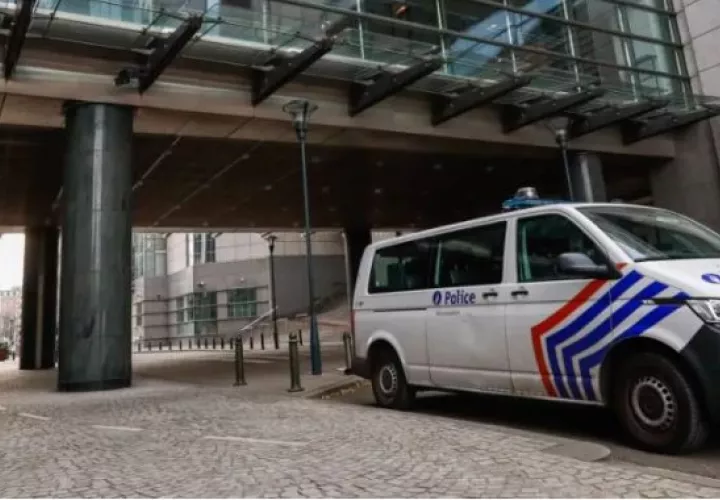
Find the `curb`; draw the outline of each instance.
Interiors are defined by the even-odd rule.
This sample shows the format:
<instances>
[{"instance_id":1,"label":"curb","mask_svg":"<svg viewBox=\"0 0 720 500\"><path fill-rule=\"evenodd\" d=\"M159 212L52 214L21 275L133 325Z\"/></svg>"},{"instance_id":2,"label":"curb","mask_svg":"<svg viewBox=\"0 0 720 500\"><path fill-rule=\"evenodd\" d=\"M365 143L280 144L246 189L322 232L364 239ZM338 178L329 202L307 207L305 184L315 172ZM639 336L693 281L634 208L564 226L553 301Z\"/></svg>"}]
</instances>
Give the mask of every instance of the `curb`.
<instances>
[{"instance_id":1,"label":"curb","mask_svg":"<svg viewBox=\"0 0 720 500\"><path fill-rule=\"evenodd\" d=\"M350 390L354 390L366 383L366 380L353 375L348 375L346 379L331 383L325 385L305 392L302 397L306 399L321 399L326 400L338 395L343 394Z\"/></svg>"}]
</instances>

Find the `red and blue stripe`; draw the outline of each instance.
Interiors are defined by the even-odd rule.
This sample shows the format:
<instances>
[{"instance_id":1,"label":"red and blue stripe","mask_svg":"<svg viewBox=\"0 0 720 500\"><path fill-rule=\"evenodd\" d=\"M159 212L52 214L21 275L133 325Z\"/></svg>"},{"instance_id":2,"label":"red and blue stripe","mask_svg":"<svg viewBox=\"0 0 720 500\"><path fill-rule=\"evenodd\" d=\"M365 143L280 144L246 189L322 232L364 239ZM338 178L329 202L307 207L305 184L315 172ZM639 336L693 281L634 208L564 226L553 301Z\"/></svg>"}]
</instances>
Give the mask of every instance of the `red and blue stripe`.
<instances>
[{"instance_id":1,"label":"red and blue stripe","mask_svg":"<svg viewBox=\"0 0 720 500\"><path fill-rule=\"evenodd\" d=\"M553 397L583 399L578 380L580 380L587 399L592 400L597 399L592 383L591 370L600 364L613 343L632 337L641 335L667 317L679 307L676 302L652 306L651 310L607 344L591 354L583 355L612 334L615 329L643 306L646 300L651 299L669 288L666 284L655 281L651 282L611 312L609 316L587 333L560 349L560 345L578 334L600 315L613 308L615 302L644 277L639 273L631 270L593 302L593 298L608 281L602 280L593 280L554 313L531 329L534 354L542 382L548 394ZM556 329L572 315L591 302L590 306L563 327ZM675 299L687 298L685 294L676 294ZM575 369L575 362L579 357L578 374Z\"/></svg>"}]
</instances>

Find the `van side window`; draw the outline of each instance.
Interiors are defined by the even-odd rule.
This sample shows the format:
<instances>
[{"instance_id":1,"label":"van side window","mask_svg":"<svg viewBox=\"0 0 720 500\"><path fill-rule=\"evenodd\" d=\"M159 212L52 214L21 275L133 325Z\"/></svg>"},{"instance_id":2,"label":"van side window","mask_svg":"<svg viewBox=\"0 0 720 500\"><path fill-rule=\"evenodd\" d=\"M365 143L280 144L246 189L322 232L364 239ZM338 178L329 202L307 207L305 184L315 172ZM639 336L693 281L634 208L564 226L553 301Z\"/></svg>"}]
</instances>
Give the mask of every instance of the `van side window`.
<instances>
[{"instance_id":1,"label":"van side window","mask_svg":"<svg viewBox=\"0 0 720 500\"><path fill-rule=\"evenodd\" d=\"M563 253L570 252L582 253L588 256L597 264L605 263L604 256L594 243L574 222L563 216L555 214L538 216L519 219L517 227L518 277L519 282L531 282L570 279L578 279L559 273L556 264L557 257Z\"/></svg>"},{"instance_id":2,"label":"van side window","mask_svg":"<svg viewBox=\"0 0 720 500\"><path fill-rule=\"evenodd\" d=\"M429 240L418 240L379 249L374 254L369 286L369 293L383 293L424 289L429 287L431 243Z\"/></svg>"},{"instance_id":3,"label":"van side window","mask_svg":"<svg viewBox=\"0 0 720 500\"><path fill-rule=\"evenodd\" d=\"M438 237L438 253L435 276L435 286L442 287L484 285L497 284L502 282L503 261L505 244L506 222L501 222L442 235Z\"/></svg>"}]
</instances>

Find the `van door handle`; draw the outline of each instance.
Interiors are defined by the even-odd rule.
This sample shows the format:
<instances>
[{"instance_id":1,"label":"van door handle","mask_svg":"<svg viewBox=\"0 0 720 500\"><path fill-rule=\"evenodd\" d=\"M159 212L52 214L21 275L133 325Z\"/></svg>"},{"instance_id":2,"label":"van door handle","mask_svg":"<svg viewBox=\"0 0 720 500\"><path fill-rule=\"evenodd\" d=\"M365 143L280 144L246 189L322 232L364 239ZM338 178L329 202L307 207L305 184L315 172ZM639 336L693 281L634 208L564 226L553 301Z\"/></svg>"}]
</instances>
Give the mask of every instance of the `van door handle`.
<instances>
[{"instance_id":1,"label":"van door handle","mask_svg":"<svg viewBox=\"0 0 720 500\"><path fill-rule=\"evenodd\" d=\"M511 296L513 297L526 296L530 293L525 289L519 289L511 292Z\"/></svg>"},{"instance_id":2,"label":"van door handle","mask_svg":"<svg viewBox=\"0 0 720 500\"><path fill-rule=\"evenodd\" d=\"M498 297L498 293L494 290L493 290L486 292L482 293L482 297L485 299L487 299L491 297Z\"/></svg>"}]
</instances>

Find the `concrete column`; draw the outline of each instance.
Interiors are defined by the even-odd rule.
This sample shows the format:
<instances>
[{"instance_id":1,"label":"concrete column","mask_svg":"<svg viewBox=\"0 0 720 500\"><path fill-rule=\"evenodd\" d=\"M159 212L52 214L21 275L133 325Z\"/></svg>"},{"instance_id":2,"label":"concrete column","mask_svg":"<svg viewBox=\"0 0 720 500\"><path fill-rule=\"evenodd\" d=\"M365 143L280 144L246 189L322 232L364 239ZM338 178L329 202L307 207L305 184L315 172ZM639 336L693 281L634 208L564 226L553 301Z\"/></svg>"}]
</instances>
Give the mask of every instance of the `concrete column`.
<instances>
[{"instance_id":1,"label":"concrete column","mask_svg":"<svg viewBox=\"0 0 720 500\"><path fill-rule=\"evenodd\" d=\"M602 165L598 157L593 154L580 152L573 155L570 166L570 175L575 201L582 202L602 202L607 201L606 189L602 169Z\"/></svg>"},{"instance_id":2,"label":"concrete column","mask_svg":"<svg viewBox=\"0 0 720 500\"><path fill-rule=\"evenodd\" d=\"M371 229L367 227L354 227L344 229L345 258L346 266L346 277L348 292L348 297L351 301L362 256L365 249L372 241Z\"/></svg>"},{"instance_id":3,"label":"concrete column","mask_svg":"<svg viewBox=\"0 0 720 500\"><path fill-rule=\"evenodd\" d=\"M126 387L131 384L131 172L133 125L133 110L129 107L90 103L72 103L65 109L67 137L63 192L65 207L62 235L62 251L61 302L58 389L62 391L102 390Z\"/></svg>"},{"instance_id":4,"label":"concrete column","mask_svg":"<svg viewBox=\"0 0 720 500\"><path fill-rule=\"evenodd\" d=\"M25 244L22 301L22 321L20 347L20 370L49 369L55 367L55 349L57 300L58 230L54 227L32 227L25 230Z\"/></svg>"},{"instance_id":5,"label":"concrete column","mask_svg":"<svg viewBox=\"0 0 720 500\"><path fill-rule=\"evenodd\" d=\"M650 177L654 205L673 210L693 218L720 232L720 166L718 162L718 154L712 140L712 132L709 122L703 122L676 132L676 155L675 159L653 170Z\"/></svg>"}]
</instances>

